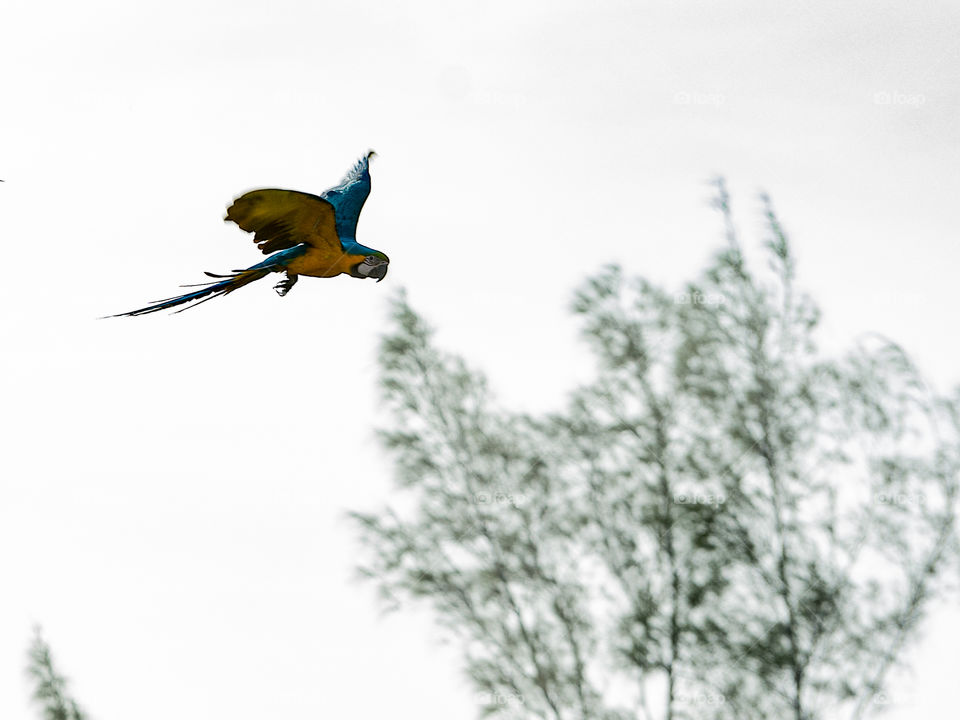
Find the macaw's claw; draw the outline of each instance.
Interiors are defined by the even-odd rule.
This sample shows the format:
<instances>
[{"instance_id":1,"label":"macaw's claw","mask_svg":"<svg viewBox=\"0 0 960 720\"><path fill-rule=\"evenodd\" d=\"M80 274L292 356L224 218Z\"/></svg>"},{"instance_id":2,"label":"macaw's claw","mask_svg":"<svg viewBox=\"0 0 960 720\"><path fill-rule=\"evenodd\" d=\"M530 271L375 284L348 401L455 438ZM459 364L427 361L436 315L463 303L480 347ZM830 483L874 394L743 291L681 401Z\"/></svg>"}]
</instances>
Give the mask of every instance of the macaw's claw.
<instances>
[{"instance_id":1,"label":"macaw's claw","mask_svg":"<svg viewBox=\"0 0 960 720\"><path fill-rule=\"evenodd\" d=\"M285 279L276 284L274 287L279 296L283 297L290 291L297 281L298 277L297 275L292 275L288 273Z\"/></svg>"}]
</instances>

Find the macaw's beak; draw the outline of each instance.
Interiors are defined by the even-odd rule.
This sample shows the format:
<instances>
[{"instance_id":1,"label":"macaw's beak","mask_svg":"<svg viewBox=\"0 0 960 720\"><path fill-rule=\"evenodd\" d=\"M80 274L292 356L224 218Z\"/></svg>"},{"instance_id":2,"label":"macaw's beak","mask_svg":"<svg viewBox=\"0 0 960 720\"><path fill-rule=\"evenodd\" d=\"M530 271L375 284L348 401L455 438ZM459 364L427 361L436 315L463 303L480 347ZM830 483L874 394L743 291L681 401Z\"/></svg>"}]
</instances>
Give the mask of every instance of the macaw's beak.
<instances>
[{"instance_id":1,"label":"macaw's beak","mask_svg":"<svg viewBox=\"0 0 960 720\"><path fill-rule=\"evenodd\" d=\"M385 277L388 267L388 261L382 261L375 265L366 264L366 262L358 264L351 272L355 277L364 278L376 278L378 283Z\"/></svg>"},{"instance_id":2,"label":"macaw's beak","mask_svg":"<svg viewBox=\"0 0 960 720\"><path fill-rule=\"evenodd\" d=\"M378 282L382 281L385 276L386 276L388 268L388 263L385 262L372 268L369 273L369 277L376 278Z\"/></svg>"}]
</instances>

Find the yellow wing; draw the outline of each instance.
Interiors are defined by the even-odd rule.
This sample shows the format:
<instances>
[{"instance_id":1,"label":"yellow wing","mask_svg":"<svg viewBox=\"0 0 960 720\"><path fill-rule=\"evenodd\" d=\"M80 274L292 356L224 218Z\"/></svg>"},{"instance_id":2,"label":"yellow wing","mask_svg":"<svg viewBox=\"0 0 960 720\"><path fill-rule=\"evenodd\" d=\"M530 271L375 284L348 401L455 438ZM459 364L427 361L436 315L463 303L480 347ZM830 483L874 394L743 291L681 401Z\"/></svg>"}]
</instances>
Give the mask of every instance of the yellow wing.
<instances>
[{"instance_id":1,"label":"yellow wing","mask_svg":"<svg viewBox=\"0 0 960 720\"><path fill-rule=\"evenodd\" d=\"M296 191L276 189L263 189L249 192L237 198L227 210L226 220L235 222L243 230L254 233L254 241L265 255L304 243L325 252L340 255L343 251L336 229L335 209L329 202L315 195Z\"/></svg>"}]
</instances>

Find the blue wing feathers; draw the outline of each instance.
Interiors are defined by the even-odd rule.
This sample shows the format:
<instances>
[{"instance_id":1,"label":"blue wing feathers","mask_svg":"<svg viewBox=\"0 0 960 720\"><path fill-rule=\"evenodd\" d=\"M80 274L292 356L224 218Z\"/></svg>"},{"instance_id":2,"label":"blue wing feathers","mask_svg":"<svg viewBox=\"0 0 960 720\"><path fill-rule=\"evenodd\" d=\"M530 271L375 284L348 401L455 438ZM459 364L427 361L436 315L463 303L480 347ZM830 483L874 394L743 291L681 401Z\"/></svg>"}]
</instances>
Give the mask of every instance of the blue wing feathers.
<instances>
[{"instance_id":1,"label":"blue wing feathers","mask_svg":"<svg viewBox=\"0 0 960 720\"><path fill-rule=\"evenodd\" d=\"M369 171L369 162L371 153L366 156L362 157L345 176L339 184L321 193L320 197L330 203L335 208L336 227L341 242L355 240L357 222L363 206L371 188L371 183Z\"/></svg>"}]
</instances>

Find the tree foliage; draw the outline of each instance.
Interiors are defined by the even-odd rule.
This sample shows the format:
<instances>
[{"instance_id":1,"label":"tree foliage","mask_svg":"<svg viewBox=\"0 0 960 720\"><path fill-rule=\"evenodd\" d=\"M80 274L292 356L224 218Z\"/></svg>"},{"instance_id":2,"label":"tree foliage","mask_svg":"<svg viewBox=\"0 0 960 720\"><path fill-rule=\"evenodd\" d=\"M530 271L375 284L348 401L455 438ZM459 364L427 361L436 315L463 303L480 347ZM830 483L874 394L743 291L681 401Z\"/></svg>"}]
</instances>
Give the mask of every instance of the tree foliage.
<instances>
[{"instance_id":1,"label":"tree foliage","mask_svg":"<svg viewBox=\"0 0 960 720\"><path fill-rule=\"evenodd\" d=\"M27 672L34 685L33 698L41 709L45 720L86 720L87 717L67 692L67 680L57 672L54 666L49 646L42 636L40 629L36 628L33 640L29 649Z\"/></svg>"},{"instance_id":2,"label":"tree foliage","mask_svg":"<svg viewBox=\"0 0 960 720\"><path fill-rule=\"evenodd\" d=\"M407 509L354 515L369 552L362 570L395 607L416 599L431 602L438 618L463 644L467 670L479 693L481 712L501 717L617 720L629 718L708 719L866 717L933 598L942 591L941 569L956 552L955 517L960 465L960 405L931 391L900 347L880 337L863 338L842 357L825 357L815 345L819 309L795 284L796 265L786 233L765 197L767 269L751 270L734 229L726 188L718 181L716 203L727 231L727 243L696 281L674 294L612 266L587 279L572 306L598 364L595 380L572 393L565 411L538 419L497 408L481 375L433 345L431 332L402 295L395 304L393 328L381 348L382 387L394 419L382 436L396 463L396 479Z\"/></svg>"}]
</instances>

